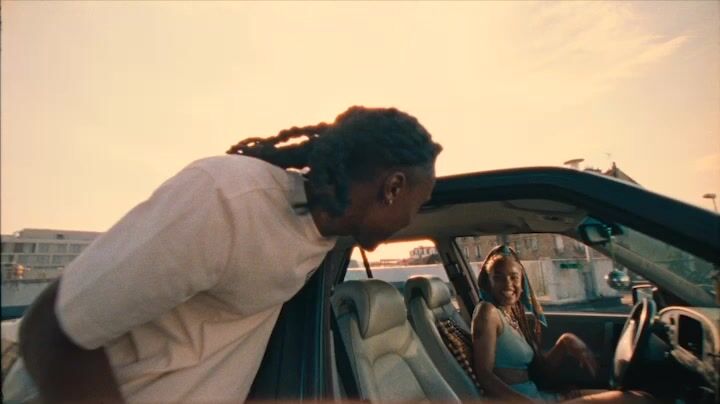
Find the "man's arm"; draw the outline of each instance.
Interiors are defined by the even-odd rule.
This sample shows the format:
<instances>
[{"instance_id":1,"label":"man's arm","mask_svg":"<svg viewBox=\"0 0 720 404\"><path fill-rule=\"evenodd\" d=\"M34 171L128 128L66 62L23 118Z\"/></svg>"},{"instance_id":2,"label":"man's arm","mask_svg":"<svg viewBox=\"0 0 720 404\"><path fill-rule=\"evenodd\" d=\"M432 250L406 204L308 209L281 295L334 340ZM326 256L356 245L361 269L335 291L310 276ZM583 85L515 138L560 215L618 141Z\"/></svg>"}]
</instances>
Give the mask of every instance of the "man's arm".
<instances>
[{"instance_id":1,"label":"man's arm","mask_svg":"<svg viewBox=\"0 0 720 404\"><path fill-rule=\"evenodd\" d=\"M201 291L211 288L223 272L231 251L233 229L223 196L218 191L213 177L201 169L189 167L167 181L146 201L135 207L110 229L95 240L65 269L60 282L56 282L41 294L25 316L20 329L20 348L28 370L40 390L42 398L51 401L69 401L116 402L122 399L106 353L102 347L142 325L157 319Z\"/></svg>"},{"instance_id":2,"label":"man's arm","mask_svg":"<svg viewBox=\"0 0 720 404\"><path fill-rule=\"evenodd\" d=\"M39 389L41 398L49 402L122 402L122 397L103 348L92 350L85 350L74 344L65 334L60 327L54 308L58 292L59 281L55 281L40 295L26 313L21 323L20 332L20 350L27 369Z\"/></svg>"}]
</instances>

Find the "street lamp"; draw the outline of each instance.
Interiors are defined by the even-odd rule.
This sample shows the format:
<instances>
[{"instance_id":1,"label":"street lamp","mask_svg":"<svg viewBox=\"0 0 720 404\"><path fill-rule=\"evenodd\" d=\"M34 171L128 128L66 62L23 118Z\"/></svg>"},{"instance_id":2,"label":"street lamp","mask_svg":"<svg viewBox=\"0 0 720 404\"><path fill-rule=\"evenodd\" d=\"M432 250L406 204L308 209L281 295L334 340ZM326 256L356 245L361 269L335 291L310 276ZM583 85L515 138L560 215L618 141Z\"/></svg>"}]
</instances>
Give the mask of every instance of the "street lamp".
<instances>
[{"instance_id":1,"label":"street lamp","mask_svg":"<svg viewBox=\"0 0 720 404\"><path fill-rule=\"evenodd\" d=\"M717 214L718 211L717 206L715 201L716 197L716 194L714 193L707 193L703 195L703 198L710 199L711 199L713 203L714 210Z\"/></svg>"}]
</instances>

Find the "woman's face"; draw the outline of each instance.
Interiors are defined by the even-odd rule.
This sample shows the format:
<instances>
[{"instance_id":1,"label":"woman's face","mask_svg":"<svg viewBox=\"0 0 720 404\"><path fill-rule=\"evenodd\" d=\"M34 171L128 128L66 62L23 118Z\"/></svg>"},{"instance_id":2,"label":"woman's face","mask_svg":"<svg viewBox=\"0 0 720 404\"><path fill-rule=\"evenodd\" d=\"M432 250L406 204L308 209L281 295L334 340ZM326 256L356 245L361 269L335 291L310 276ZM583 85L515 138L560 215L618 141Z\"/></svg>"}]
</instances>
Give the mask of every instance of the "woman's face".
<instances>
[{"instance_id":1,"label":"woman's face","mask_svg":"<svg viewBox=\"0 0 720 404\"><path fill-rule=\"evenodd\" d=\"M513 305L518 302L522 293L522 267L515 259L507 257L503 257L492 262L488 271L490 284L491 294L497 303L504 306Z\"/></svg>"}]
</instances>

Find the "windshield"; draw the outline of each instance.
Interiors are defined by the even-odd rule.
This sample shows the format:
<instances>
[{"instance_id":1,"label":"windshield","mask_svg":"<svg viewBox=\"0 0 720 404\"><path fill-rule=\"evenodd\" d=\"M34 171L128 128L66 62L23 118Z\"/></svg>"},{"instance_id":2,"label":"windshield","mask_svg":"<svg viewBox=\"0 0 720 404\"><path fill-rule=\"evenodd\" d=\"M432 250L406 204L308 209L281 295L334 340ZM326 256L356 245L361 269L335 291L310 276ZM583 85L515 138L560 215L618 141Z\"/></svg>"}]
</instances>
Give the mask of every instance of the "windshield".
<instances>
[{"instance_id":1,"label":"windshield","mask_svg":"<svg viewBox=\"0 0 720 404\"><path fill-rule=\"evenodd\" d=\"M700 304L718 306L715 279L718 269L711 263L675 247L639 232L626 227L622 227L622 234L613 236L611 241L607 247L609 254L614 255L618 261L625 261L626 265L631 266L640 274L670 290L686 300ZM688 300L684 295L690 296Z\"/></svg>"}]
</instances>

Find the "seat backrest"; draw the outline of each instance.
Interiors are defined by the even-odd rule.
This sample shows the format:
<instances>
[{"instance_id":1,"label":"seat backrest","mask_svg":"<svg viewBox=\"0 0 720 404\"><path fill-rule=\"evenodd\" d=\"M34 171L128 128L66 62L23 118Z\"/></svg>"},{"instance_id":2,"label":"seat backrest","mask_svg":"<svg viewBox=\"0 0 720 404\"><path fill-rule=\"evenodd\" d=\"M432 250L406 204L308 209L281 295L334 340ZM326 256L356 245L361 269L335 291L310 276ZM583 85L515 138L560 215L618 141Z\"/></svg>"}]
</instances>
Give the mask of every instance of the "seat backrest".
<instances>
[{"instance_id":1,"label":"seat backrest","mask_svg":"<svg viewBox=\"0 0 720 404\"><path fill-rule=\"evenodd\" d=\"M391 284L375 279L344 282L337 286L332 298L332 302L342 338L357 380L360 398L376 402L409 401L432 401L459 402L458 397L436 369L409 323L402 295Z\"/></svg>"},{"instance_id":2,"label":"seat backrest","mask_svg":"<svg viewBox=\"0 0 720 404\"><path fill-rule=\"evenodd\" d=\"M408 279L405 286L405 297L411 323L430 357L440 372L460 398L464 400L477 399L482 396L474 381L450 351L438 330L438 324L450 319L454 325L469 335L471 330L451 302L451 295L448 287L441 279L433 277L416 276ZM473 358L467 358L470 362Z\"/></svg>"}]
</instances>

